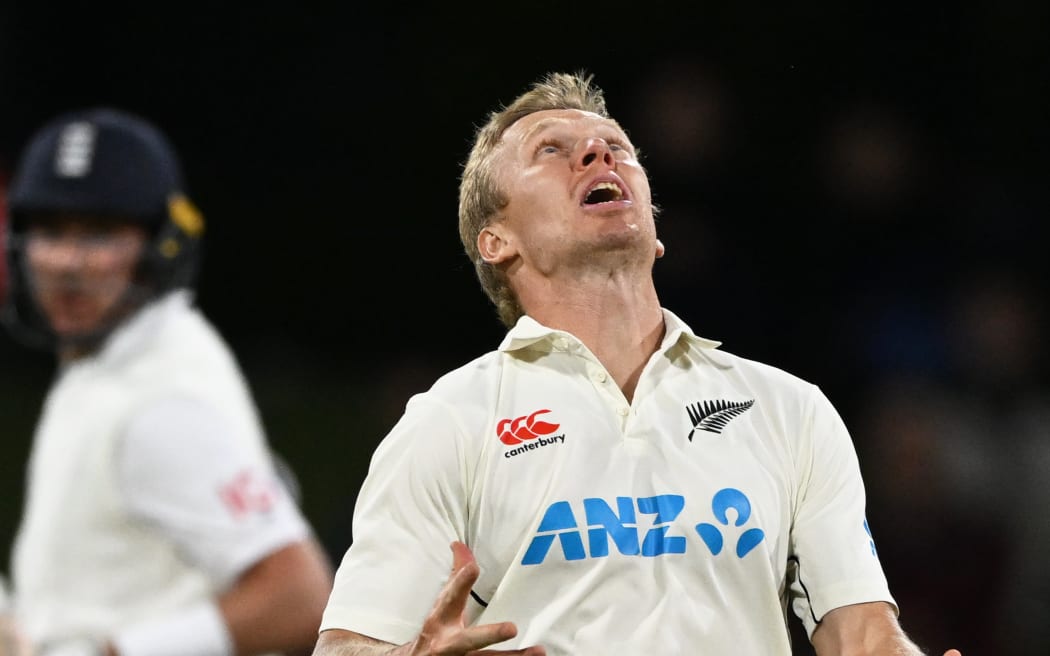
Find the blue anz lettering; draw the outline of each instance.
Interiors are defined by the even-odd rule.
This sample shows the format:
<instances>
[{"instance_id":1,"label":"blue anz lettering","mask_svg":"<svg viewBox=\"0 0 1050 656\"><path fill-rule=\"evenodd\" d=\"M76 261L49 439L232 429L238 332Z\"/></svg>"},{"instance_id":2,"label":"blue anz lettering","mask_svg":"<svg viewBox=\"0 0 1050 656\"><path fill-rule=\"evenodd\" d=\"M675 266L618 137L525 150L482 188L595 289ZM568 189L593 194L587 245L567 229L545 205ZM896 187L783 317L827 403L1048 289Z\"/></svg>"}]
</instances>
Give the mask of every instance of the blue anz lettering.
<instances>
[{"instance_id":1,"label":"blue anz lettering","mask_svg":"<svg viewBox=\"0 0 1050 656\"><path fill-rule=\"evenodd\" d=\"M558 501L549 506L539 527L537 535L533 539L522 560L523 565L539 564L544 560L555 538L560 538L563 554L567 560L578 560L586 558L582 540L577 529L578 525L568 501Z\"/></svg>"},{"instance_id":2,"label":"blue anz lettering","mask_svg":"<svg viewBox=\"0 0 1050 656\"><path fill-rule=\"evenodd\" d=\"M587 526L589 556L595 558L608 557L610 538L620 555L658 556L667 553L686 553L686 539L681 536L667 536L670 525L686 505L682 495L658 495L645 498L617 497L615 510L602 498L585 498L583 502ZM558 501L548 507L538 529L521 562L525 566L544 562L557 537L567 561L587 558L575 516L568 501ZM655 515L654 523L639 546L636 506L639 513L646 515Z\"/></svg>"},{"instance_id":3,"label":"blue anz lettering","mask_svg":"<svg viewBox=\"0 0 1050 656\"><path fill-rule=\"evenodd\" d=\"M734 488L724 488L715 494L712 500L712 510L717 520L724 526L729 527L728 510L733 509L736 515L734 526L739 527L746 523L751 515L751 503L744 493ZM699 523L694 527L713 555L717 555L721 552L724 542L721 530L717 526L707 523ZM735 550L738 557L742 558L761 542L764 538L764 532L757 528L752 528L743 532L738 538Z\"/></svg>"},{"instance_id":4,"label":"blue anz lettering","mask_svg":"<svg viewBox=\"0 0 1050 656\"><path fill-rule=\"evenodd\" d=\"M588 534L591 557L605 557L609 555L609 544L608 537L611 537L620 553L627 555L637 555L639 551L638 535L633 501L632 497L617 497L619 518L602 498L584 498L584 508L589 528Z\"/></svg>"},{"instance_id":5,"label":"blue anz lettering","mask_svg":"<svg viewBox=\"0 0 1050 656\"><path fill-rule=\"evenodd\" d=\"M686 507L683 495L664 494L646 497L617 496L613 505L605 499L595 497L583 499L583 509L587 530L586 549L579 521L569 502L564 500L552 503L546 510L538 528L521 561L521 565L536 565L544 562L557 540L564 558L569 561L609 557L611 542L619 555L653 557L668 554L685 554L687 549L687 537L680 535L668 535L673 523ZM695 530L712 555L717 556L724 550L727 534L738 533L733 550L738 558L743 558L764 541L765 533L761 528L753 527L740 531L733 530L742 527L752 519L752 507L749 499L740 489L723 488L713 496L710 507L717 523L702 522L695 525ZM651 526L639 541L639 515L652 516ZM870 537L871 533L865 520L864 527Z\"/></svg>"},{"instance_id":6,"label":"blue anz lettering","mask_svg":"<svg viewBox=\"0 0 1050 656\"><path fill-rule=\"evenodd\" d=\"M656 556L666 553L686 553L686 539L682 536L667 536L668 526L683 510L685 503L684 497L680 495L660 495L651 497L639 498L638 502L639 512L656 515L653 527L647 532L642 545L642 556Z\"/></svg>"}]
</instances>

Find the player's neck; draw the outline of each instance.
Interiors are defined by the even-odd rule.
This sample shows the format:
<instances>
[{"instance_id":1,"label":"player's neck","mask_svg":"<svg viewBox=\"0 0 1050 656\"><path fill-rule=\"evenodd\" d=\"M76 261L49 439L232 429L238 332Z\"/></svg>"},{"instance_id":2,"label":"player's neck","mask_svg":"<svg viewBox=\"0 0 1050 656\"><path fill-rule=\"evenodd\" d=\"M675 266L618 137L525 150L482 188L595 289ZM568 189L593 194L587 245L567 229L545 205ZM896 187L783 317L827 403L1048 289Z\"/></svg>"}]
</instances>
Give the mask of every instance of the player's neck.
<instances>
[{"instance_id":1,"label":"player's neck","mask_svg":"<svg viewBox=\"0 0 1050 656\"><path fill-rule=\"evenodd\" d=\"M605 289L600 291L581 288L562 289L556 293L552 290L544 302L530 304L537 309L527 313L544 326L572 333L593 353L617 383L627 399L631 400L642 369L659 346L664 334L663 314L655 291L650 284L647 288L624 290Z\"/></svg>"}]
</instances>

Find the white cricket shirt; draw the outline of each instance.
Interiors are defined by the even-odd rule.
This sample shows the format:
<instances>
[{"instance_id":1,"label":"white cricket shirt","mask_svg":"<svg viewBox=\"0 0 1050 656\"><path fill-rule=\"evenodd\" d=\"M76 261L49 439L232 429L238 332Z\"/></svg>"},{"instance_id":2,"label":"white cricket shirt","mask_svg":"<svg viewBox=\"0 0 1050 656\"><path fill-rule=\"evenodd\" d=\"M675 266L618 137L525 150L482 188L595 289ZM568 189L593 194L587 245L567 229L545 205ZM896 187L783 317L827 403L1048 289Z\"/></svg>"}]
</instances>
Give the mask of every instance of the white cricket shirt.
<instances>
[{"instance_id":1,"label":"white cricket shirt","mask_svg":"<svg viewBox=\"0 0 1050 656\"><path fill-rule=\"evenodd\" d=\"M249 391L227 345L193 305L189 293L181 290L149 304L113 332L97 355L77 360L60 372L45 401L30 455L26 501L13 553L12 586L17 619L41 654L84 640L106 638L137 623L158 619L219 595L247 567L275 549L305 537L309 527L277 475Z\"/></svg>"},{"instance_id":2,"label":"white cricket shirt","mask_svg":"<svg viewBox=\"0 0 1050 656\"><path fill-rule=\"evenodd\" d=\"M520 633L500 648L543 644L551 655L596 656L612 653L790 655L785 613L791 603L811 633L825 612L846 604L882 600L893 603L865 519L865 495L852 442L838 414L818 388L780 370L719 351L718 343L699 338L677 317L665 309L666 337L642 372L632 405L589 350L570 334L546 328L524 316L497 349L441 377L430 390L411 398L401 419L376 450L353 515L353 541L339 567L321 628L344 628L398 644L412 640L450 573L450 541L460 539L473 549L482 572L466 608L472 622L514 621Z\"/></svg>"}]
</instances>

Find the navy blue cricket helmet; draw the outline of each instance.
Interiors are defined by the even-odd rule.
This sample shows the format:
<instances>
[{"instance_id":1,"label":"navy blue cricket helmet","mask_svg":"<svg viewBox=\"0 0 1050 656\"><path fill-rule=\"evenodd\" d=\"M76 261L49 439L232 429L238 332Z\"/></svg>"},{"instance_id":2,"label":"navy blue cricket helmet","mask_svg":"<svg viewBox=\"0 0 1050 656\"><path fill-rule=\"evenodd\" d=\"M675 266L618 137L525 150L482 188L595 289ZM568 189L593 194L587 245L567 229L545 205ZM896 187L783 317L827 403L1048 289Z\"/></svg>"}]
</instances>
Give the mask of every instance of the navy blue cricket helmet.
<instances>
[{"instance_id":1,"label":"navy blue cricket helmet","mask_svg":"<svg viewBox=\"0 0 1050 656\"><path fill-rule=\"evenodd\" d=\"M193 286L198 269L204 224L202 216L186 195L178 155L166 136L148 120L126 111L110 107L97 107L65 113L44 124L30 139L15 166L8 191L5 249L9 279L9 294L3 310L3 320L14 333L35 343L54 344L54 336L32 300L23 260L24 231L33 217L70 213L142 223L151 237L138 268L137 288L151 298L175 288Z\"/></svg>"}]
</instances>

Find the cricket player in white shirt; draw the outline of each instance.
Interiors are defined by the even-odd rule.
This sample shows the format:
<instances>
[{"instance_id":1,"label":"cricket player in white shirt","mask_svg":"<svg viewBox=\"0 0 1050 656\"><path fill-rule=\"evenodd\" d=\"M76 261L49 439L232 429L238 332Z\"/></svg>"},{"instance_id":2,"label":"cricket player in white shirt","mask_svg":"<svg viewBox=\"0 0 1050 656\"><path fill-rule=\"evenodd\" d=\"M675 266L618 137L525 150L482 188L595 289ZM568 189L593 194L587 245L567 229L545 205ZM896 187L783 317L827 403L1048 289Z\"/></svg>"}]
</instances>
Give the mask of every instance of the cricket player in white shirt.
<instances>
[{"instance_id":1,"label":"cricket player in white shirt","mask_svg":"<svg viewBox=\"0 0 1050 656\"><path fill-rule=\"evenodd\" d=\"M54 350L58 366L33 438L23 515L12 554L9 624L35 656L228 656L273 653L310 653L331 583L332 567L300 509L289 478L269 445L253 401L232 352L194 303L193 289L205 222L186 194L176 153L164 134L145 119L115 108L93 108L58 116L33 135L15 169L9 190L6 246L11 287L4 311L5 324L18 339Z\"/></svg>"},{"instance_id":2,"label":"cricket player in white shirt","mask_svg":"<svg viewBox=\"0 0 1050 656\"><path fill-rule=\"evenodd\" d=\"M376 450L353 515L353 541L339 565L315 656L498 654L568 656L642 655L790 656L788 611L799 615L819 656L919 656L922 652L904 633L865 518L865 496L854 448L843 422L819 388L781 370L724 352L659 303L651 270L665 248L657 237L650 183L627 133L607 114L603 94L585 75L551 74L491 116L477 134L460 185L460 238L508 333L498 348L441 377L429 390L412 398L400 420Z\"/></svg>"}]
</instances>

